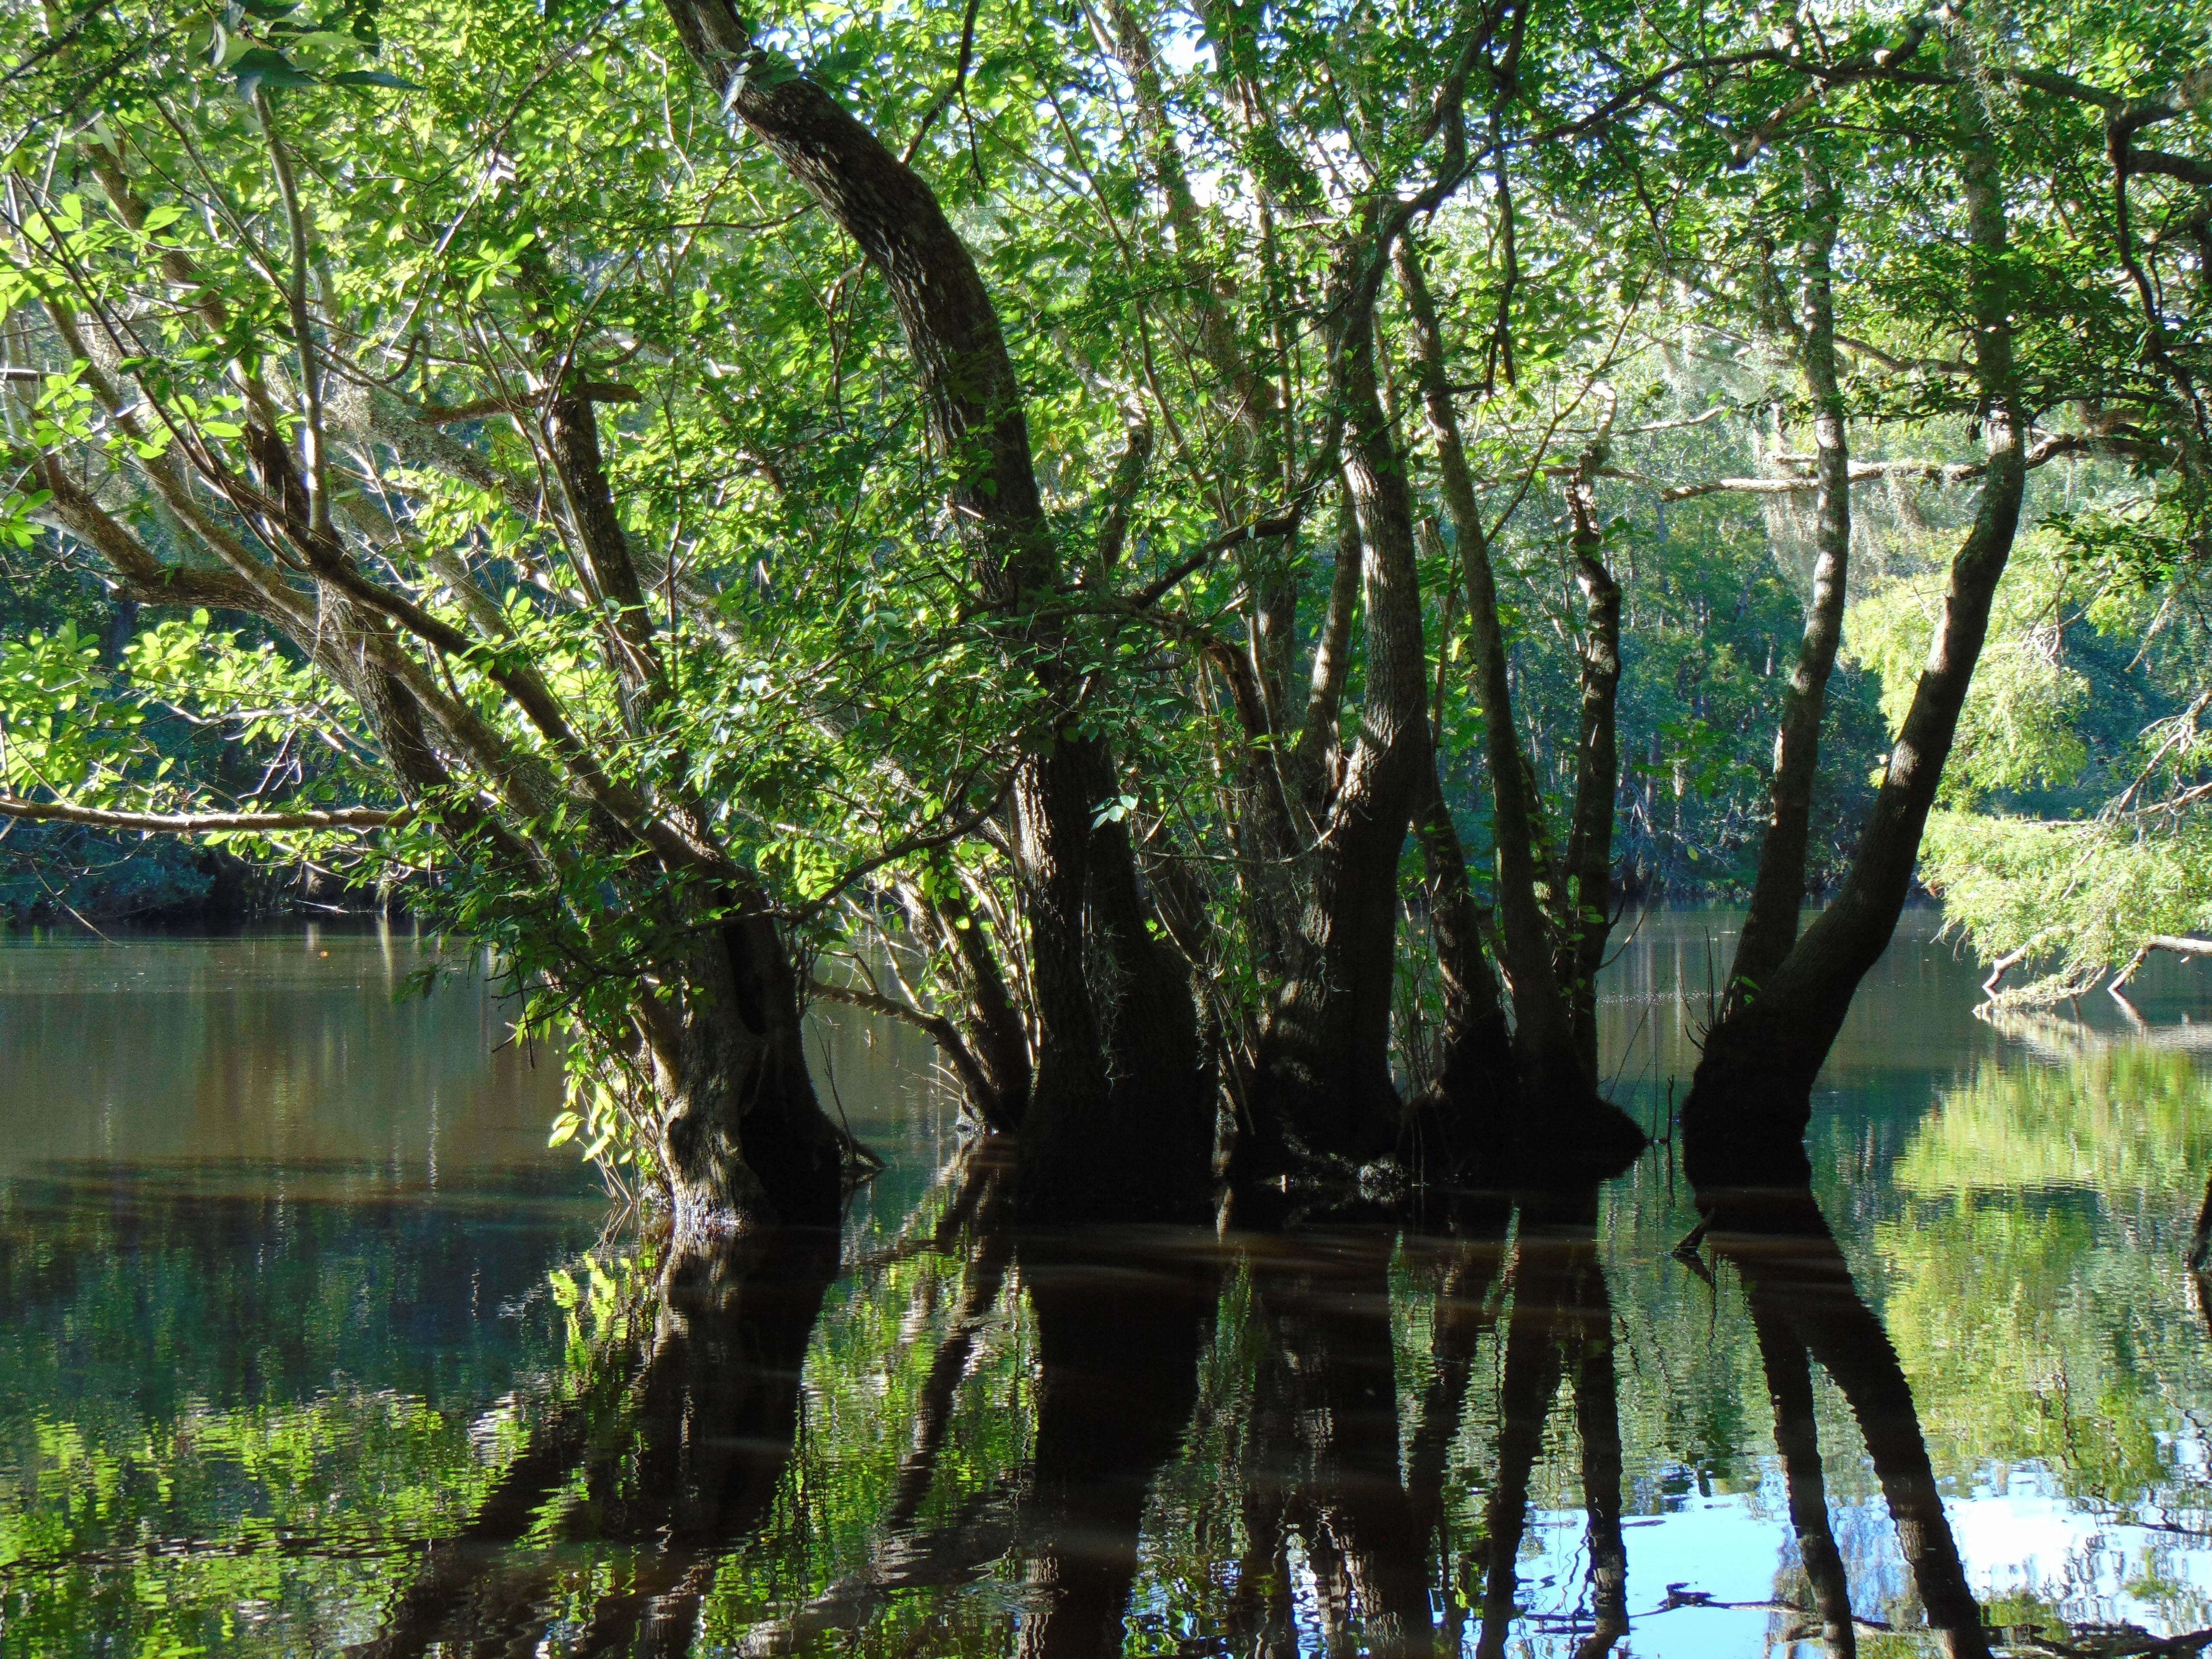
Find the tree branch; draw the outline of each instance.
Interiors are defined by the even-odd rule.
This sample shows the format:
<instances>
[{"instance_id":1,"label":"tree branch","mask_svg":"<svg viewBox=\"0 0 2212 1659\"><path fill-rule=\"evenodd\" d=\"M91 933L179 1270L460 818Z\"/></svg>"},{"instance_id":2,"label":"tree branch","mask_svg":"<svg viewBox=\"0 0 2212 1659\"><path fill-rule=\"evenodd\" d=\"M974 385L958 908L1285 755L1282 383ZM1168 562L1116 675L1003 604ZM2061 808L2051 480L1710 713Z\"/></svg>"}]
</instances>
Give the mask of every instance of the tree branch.
<instances>
[{"instance_id":1,"label":"tree branch","mask_svg":"<svg viewBox=\"0 0 2212 1659\"><path fill-rule=\"evenodd\" d=\"M413 809L343 808L330 811L254 813L155 814L106 811L58 803L38 803L0 794L0 817L38 822L61 822L104 829L185 836L220 833L327 830L372 830L392 825L407 819Z\"/></svg>"}]
</instances>

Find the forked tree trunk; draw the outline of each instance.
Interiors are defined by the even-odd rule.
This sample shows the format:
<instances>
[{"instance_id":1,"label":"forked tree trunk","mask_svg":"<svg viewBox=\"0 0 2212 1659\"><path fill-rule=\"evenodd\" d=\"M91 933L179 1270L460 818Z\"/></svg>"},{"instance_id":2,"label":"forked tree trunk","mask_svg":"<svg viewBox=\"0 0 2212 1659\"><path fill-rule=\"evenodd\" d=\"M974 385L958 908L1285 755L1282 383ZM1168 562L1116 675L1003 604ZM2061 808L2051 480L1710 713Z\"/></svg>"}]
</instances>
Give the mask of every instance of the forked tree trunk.
<instances>
[{"instance_id":1,"label":"forked tree trunk","mask_svg":"<svg viewBox=\"0 0 2212 1659\"><path fill-rule=\"evenodd\" d=\"M1390 1073L1389 1052L1398 897L1398 864L1428 750L1426 683L1411 491L1378 397L1371 307L1346 320L1343 381L1347 409L1344 479L1360 526L1366 654L1359 736L1308 866L1300 963L1279 995L1262 1041L1260 1060L1261 1139L1296 1156L1338 1155L1362 1160L1390 1149L1399 1130L1402 1106Z\"/></svg>"},{"instance_id":2,"label":"forked tree trunk","mask_svg":"<svg viewBox=\"0 0 2212 1659\"><path fill-rule=\"evenodd\" d=\"M1237 481L1229 498L1259 514L1288 492L1286 418L1281 392L1239 339L1228 281L1211 263L1209 238L1164 87L1154 45L1139 14L1127 0L1109 0L1103 9L1113 54L1129 77L1137 119L1162 198L1185 295L1193 312L1196 349L1221 387ZM1244 561L1247 631L1242 652L1252 695L1238 707L1248 742L1239 757L1237 832L1246 862L1245 908L1261 973L1276 981L1291 969L1288 954L1297 927L1297 887L1287 869L1301 842L1301 830L1287 804L1282 755L1297 737L1287 702L1296 642L1298 581L1286 547L1258 570Z\"/></svg>"},{"instance_id":3,"label":"forked tree trunk","mask_svg":"<svg viewBox=\"0 0 2212 1659\"><path fill-rule=\"evenodd\" d=\"M1188 1206L1201 1200L1212 1122L1186 969L1153 934L1127 836L1117 823L1094 828L1099 807L1119 791L1112 753L1102 740L1052 732L1019 771L1013 788L1013 842L1027 901L1039 1053L1023 1142L1024 1207L1039 1213ZM726 103L856 242L890 292L915 369L933 448L987 605L1003 615L1030 614L1030 672L1054 702L1074 695L1079 677L1050 614L1061 586L1058 552L1041 502L1020 388L994 307L971 257L926 184L826 93L757 46L727 0L666 0L685 49Z\"/></svg>"},{"instance_id":4,"label":"forked tree trunk","mask_svg":"<svg viewBox=\"0 0 2212 1659\"><path fill-rule=\"evenodd\" d=\"M1515 1021L1514 1045L1522 1091L1532 1101L1547 1101L1564 1089L1580 1090L1571 1014L1555 966L1553 933L1538 896L1538 807L1514 719L1508 659L1488 542L1455 412L1442 331L1418 253L1409 240L1401 239L1396 250L1397 271L1411 324L1425 412L1437 447L1439 482L1459 554L1468 602L1476 699L1483 712L1485 751L1493 797L1502 966L1510 982Z\"/></svg>"},{"instance_id":5,"label":"forked tree trunk","mask_svg":"<svg viewBox=\"0 0 2212 1659\"><path fill-rule=\"evenodd\" d=\"M2016 535L2025 480L2024 421L2013 364L2009 287L2004 273L2007 233L1996 149L1971 81L1958 105L1968 146L1963 166L1971 245L1976 373L1985 405L1988 464L1977 517L1953 563L1946 600L1914 697L1888 757L1881 784L1842 890L1753 993L1739 999L1711 1030L1682 1115L1693 1181L1759 1180L1802 1166L1801 1138L1809 1117L1809 1093L1863 977L1886 950L1911 889L1919 843L1985 637L1993 597Z\"/></svg>"},{"instance_id":6,"label":"forked tree trunk","mask_svg":"<svg viewBox=\"0 0 2212 1659\"><path fill-rule=\"evenodd\" d=\"M965 1034L951 1033L975 1069L971 1078L957 1060L972 1111L981 1127L999 1133L1018 1129L1026 1112L1034 1078L1028 1033L991 941L986 917L955 884L934 899L912 882L901 882L898 889L911 928L930 951L950 958L965 1007Z\"/></svg>"}]
</instances>

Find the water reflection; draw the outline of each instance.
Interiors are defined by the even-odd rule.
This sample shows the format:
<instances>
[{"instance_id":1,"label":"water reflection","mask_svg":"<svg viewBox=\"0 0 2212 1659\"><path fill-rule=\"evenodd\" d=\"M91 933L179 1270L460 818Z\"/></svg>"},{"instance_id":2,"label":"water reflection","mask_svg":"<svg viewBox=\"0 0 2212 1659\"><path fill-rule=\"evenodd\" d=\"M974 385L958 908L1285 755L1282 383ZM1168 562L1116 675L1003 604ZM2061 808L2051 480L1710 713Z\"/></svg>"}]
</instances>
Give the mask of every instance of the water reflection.
<instances>
[{"instance_id":1,"label":"water reflection","mask_svg":"<svg viewBox=\"0 0 2212 1659\"><path fill-rule=\"evenodd\" d=\"M1577 1659L1594 1659L1628 1632L1626 1554L1621 1525L1622 1456L1613 1357L1613 1311L1596 1247L1597 1188L1593 1186L1565 1192L1523 1193L1515 1262L1513 1308L1506 1341L1495 1486L1487 1503L1489 1558L1478 1652L1486 1659L1503 1655L1516 1613L1516 1561L1527 1525L1530 1477L1542 1446L1546 1420L1565 1376L1570 1386L1577 1435L1592 1591L1589 1628L1574 1645Z\"/></svg>"},{"instance_id":2,"label":"water reflection","mask_svg":"<svg viewBox=\"0 0 2212 1659\"><path fill-rule=\"evenodd\" d=\"M1224 1566L1177 1650L1276 1656L1319 1650L1398 1659L1468 1650L1487 1657L1541 1641L1595 1659L1632 1634L1615 1314L1600 1245L1598 1187L1470 1196L1448 1233L1399 1239L1384 1228L1297 1228L1211 1240L1163 1232L1014 1234L1000 1158L985 1146L957 1168L942 1215L913 1248L959 1255L957 1297L928 1352L887 1505L873 1517L868 1566L744 1632L745 1653L802 1652L860 1634L900 1595L957 1593L1000 1559L1019 1574L1006 1628L939 1650L1064 1656L1123 1651L1153 1484L1190 1439L1209 1347L1238 1355L1232 1452L1212 1466L1218 1486L1194 1520ZM800 1415L801 1368L837 1259L834 1240L789 1234L668 1262L611 1311L563 1405L532 1435L465 1526L428 1547L378 1639L351 1650L363 1659L411 1659L441 1641L465 1651L689 1652L724 1557L750 1541L784 1481ZM1846 1567L1832 1533L1814 1401L1813 1367L1832 1377L1852 1410L1939 1650L1966 1659L1989 1652L1898 1356L1809 1191L1729 1194L1707 1218L1712 1267L1741 1280L1776 1422L1775 1437L1808 1597L1771 1604L1793 1618L1784 1641L1818 1635L1833 1654L1855 1654L1859 1628L1897 1636L1894 1624L1854 1619ZM919 1524L945 1458L952 1403L1011 1275L1030 1313L1033 1429L1011 1507L1001 1492L973 1494L933 1525ZM1518 1600L1534 1477L1562 1406L1571 1416L1583 1522L1587 1604L1570 1618L1534 1617ZM1470 1426L1491 1443L1480 1528L1457 1536L1445 1502L1447 1449ZM1393 1278L1433 1286L1426 1388L1401 1389ZM1503 1378L1492 1422L1467 1423L1468 1378L1487 1337ZM595 1571L580 1570L578 1545L618 1550Z\"/></svg>"},{"instance_id":3,"label":"water reflection","mask_svg":"<svg viewBox=\"0 0 2212 1659\"><path fill-rule=\"evenodd\" d=\"M1184 1255L1146 1236L1115 1238L1049 1237L1024 1241L1020 1259L1036 1330L1036 1416L1028 1497L1020 1511L1018 1551L1028 1566L1029 1598L1020 1626L1019 1652L1042 1659L1119 1651L1129 1591L1138 1567L1140 1523L1152 1480L1182 1441L1197 1396L1197 1358L1218 1301L1206 1255Z\"/></svg>"},{"instance_id":4,"label":"water reflection","mask_svg":"<svg viewBox=\"0 0 2212 1659\"><path fill-rule=\"evenodd\" d=\"M1613 1181L1464 1194L1423 1221L1233 1213L1222 1231L1043 1233L1012 1227L1006 1168L988 1145L959 1152L890 1033L824 1026L817 1060L862 1132L893 1157L837 1237L756 1237L724 1255L670 1259L647 1241L596 1236L605 1212L531 1122L532 1082L483 1002L390 1003L380 943L323 943L27 963L0 950L0 1074L36 1085L1 1094L0 1656L91 1652L694 1654L1691 1655L2032 1650L2034 1641L2136 1654L2212 1623L2212 1356L2187 1255L2212 1159L2212 1112L2191 1047L2135 1040L2118 1010L2094 1027L1972 1028L1942 1066L1880 1068L1863 1041L1847 1092L1821 1108L1814 1188L1694 1194L1657 1152ZM101 1047L95 1124L52 1121L70 1066L47 1035ZM1942 1023L1913 1012L1955 963L1892 974L1923 1047ZM1702 1220L1694 1270L1674 1249Z\"/></svg>"},{"instance_id":5,"label":"water reflection","mask_svg":"<svg viewBox=\"0 0 2212 1659\"><path fill-rule=\"evenodd\" d=\"M1421 1502L1402 1476L1389 1244L1370 1232L1316 1231L1256 1235L1233 1241L1240 1287L1228 1336L1252 1356L1244 1446L1235 1473L1245 1486L1241 1508L1255 1589L1231 1631L1263 1653L1294 1652L1293 1553L1311 1578L1310 1613L1330 1651L1348 1651L1355 1639L1377 1656L1430 1652L1430 1586Z\"/></svg>"},{"instance_id":6,"label":"water reflection","mask_svg":"<svg viewBox=\"0 0 2212 1659\"><path fill-rule=\"evenodd\" d=\"M1732 1267L1741 1280L1775 1419L1774 1439L1785 1480L1789 1513L1820 1634L1833 1654L1854 1654L1857 1645L1847 1574L1832 1531L1814 1402L1811 1367L1817 1364L1847 1400L1879 1481L1928 1626L1939 1634L1944 1654L1977 1659L1990 1653L1978 1606L1967 1583L1906 1376L1884 1325L1860 1294L1836 1240L1810 1189L1730 1193L1708 1211L1705 1241L1717 1261Z\"/></svg>"},{"instance_id":7,"label":"water reflection","mask_svg":"<svg viewBox=\"0 0 2212 1659\"><path fill-rule=\"evenodd\" d=\"M377 1639L347 1650L362 1659L414 1659L441 1642L495 1652L537 1650L552 1635L574 1654L688 1652L721 1553L747 1538L776 1497L797 1433L801 1364L839 1255L834 1233L793 1231L672 1255L651 1278L612 1294L587 1357L573 1368L572 1392L528 1437L464 1527L424 1548ZM576 1546L600 1546L606 1567L575 1581Z\"/></svg>"}]
</instances>

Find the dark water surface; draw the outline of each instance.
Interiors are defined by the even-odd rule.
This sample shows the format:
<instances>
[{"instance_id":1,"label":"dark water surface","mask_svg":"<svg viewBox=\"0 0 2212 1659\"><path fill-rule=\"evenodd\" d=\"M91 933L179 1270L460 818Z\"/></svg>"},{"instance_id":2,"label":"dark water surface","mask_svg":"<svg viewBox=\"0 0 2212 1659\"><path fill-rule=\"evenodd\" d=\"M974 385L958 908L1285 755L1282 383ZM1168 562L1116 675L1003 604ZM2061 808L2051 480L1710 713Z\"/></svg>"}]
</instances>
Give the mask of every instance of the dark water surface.
<instances>
[{"instance_id":1,"label":"dark water surface","mask_svg":"<svg viewBox=\"0 0 2212 1659\"><path fill-rule=\"evenodd\" d=\"M2134 1652L2212 1623L2212 1337L2186 1255L2212 1158L2200 969L2148 976L2137 1027L2107 998L2045 1020L1978 1021L1974 980L1918 916L1863 994L1815 1105L1813 1197L1737 1218L1691 1261L1671 1254L1698 1218L1663 1146L1595 1191L1467 1197L1425 1233L1317 1226L1012 1237L1001 1177L960 1148L911 1036L849 1019L817 1027L817 1080L889 1165L855 1200L842 1239L758 1241L714 1261L669 1262L613 1232L597 1183L543 1140L560 1092L556 1058L508 1047L498 1004L465 982L396 1004L392 993L424 958L404 932L309 932L220 940L0 940L0 1656L417 1654L1642 1654ZM1718 912L1652 916L1608 975L1605 1045L1624 1105L1662 1123L1730 925Z\"/></svg>"}]
</instances>

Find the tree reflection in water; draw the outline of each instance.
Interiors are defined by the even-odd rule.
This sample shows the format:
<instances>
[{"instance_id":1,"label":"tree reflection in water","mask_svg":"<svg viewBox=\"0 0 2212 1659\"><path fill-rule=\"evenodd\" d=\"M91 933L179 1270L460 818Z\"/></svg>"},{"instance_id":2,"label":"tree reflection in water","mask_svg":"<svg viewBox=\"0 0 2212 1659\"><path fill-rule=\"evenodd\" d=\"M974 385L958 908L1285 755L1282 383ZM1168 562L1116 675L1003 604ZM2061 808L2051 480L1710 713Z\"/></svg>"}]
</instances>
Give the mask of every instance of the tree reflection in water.
<instances>
[{"instance_id":1,"label":"tree reflection in water","mask_svg":"<svg viewBox=\"0 0 2212 1659\"><path fill-rule=\"evenodd\" d=\"M1404 1232L1383 1221L1194 1235L1160 1228L1054 1234L1013 1228L1004 1159L988 1146L969 1152L888 1253L861 1269L933 1252L958 1262L932 1324L902 1316L916 1376L859 1567L780 1598L775 1617L745 1620L735 1651L878 1650L887 1613L904 1596L937 1609L889 1650L1084 1656L1160 1644L1129 1620L1148 1557L1179 1546L1153 1538L1164 1468L1210 1455L1189 1553L1218 1567L1190 1582L1174 1650L1273 1659L1302 1652L1502 1656L1521 1645L1596 1659L1631 1632L1617 1320L1601 1245L1599 1186L1464 1196L1441 1228ZM363 1659L440 1652L677 1655L694 1650L716 1583L768 1523L805 1530L811 1491L793 1474L810 1343L840 1264L834 1238L793 1232L660 1261L461 1529L423 1550ZM1711 1262L1740 1279L1775 1418L1775 1435L1807 1595L1785 1641L1819 1638L1833 1655L1856 1653L1859 1624L1832 1530L1814 1407L1815 1367L1829 1374L1856 1416L1929 1629L1951 1656L1989 1653L1898 1357L1808 1190L1733 1190L1705 1204ZM1553 1618L1522 1606L1520 1571L1550 1419L1570 1413L1587 1565L1578 1611ZM1012 1319L1023 1331L1026 1391L1027 1431L996 1471L954 1473L955 1419L993 1334ZM1408 1297L1431 1308L1414 1382L1403 1385ZM1487 1488L1456 1487L1470 1440L1486 1442ZM951 1609L989 1578L999 1611L976 1620ZM1487 1363L1499 1380L1488 1423L1470 1384Z\"/></svg>"},{"instance_id":2,"label":"tree reflection in water","mask_svg":"<svg viewBox=\"0 0 2212 1659\"><path fill-rule=\"evenodd\" d=\"M1505 1654L1508 1632L1516 1616L1516 1560L1528 1522L1530 1477L1542 1448L1545 1422L1564 1378L1570 1383L1582 1449L1581 1468L1592 1578L1592 1627L1575 1648L1579 1659L1595 1659L1628 1632L1626 1555L1621 1528L1622 1462L1613 1354L1613 1310L1596 1245L1597 1188L1594 1185L1558 1192L1532 1191L1519 1194L1520 1226L1513 1261L1513 1306L1507 1329L1497 1459L1498 1473L1486 1505L1489 1555L1478 1652L1486 1658Z\"/></svg>"},{"instance_id":3,"label":"tree reflection in water","mask_svg":"<svg viewBox=\"0 0 2212 1659\"><path fill-rule=\"evenodd\" d=\"M512 1548L535 1529L546 1506L566 1489L556 1529L562 1541L633 1546L628 1572L562 1644L568 1655L673 1655L688 1651L718 1559L756 1527L779 1492L798 1428L800 1371L824 1293L838 1267L838 1237L829 1230L789 1230L670 1255L643 1299L650 1306L627 1308L584 1369L578 1394L545 1421L484 1500L469 1526L425 1551L418 1575L399 1595L383 1635L352 1650L362 1659L412 1659L438 1643L465 1642L466 1651L532 1651L556 1615L556 1555Z\"/></svg>"},{"instance_id":4,"label":"tree reflection in water","mask_svg":"<svg viewBox=\"0 0 2212 1659\"><path fill-rule=\"evenodd\" d=\"M1858 1291L1828 1223L1808 1188L1731 1189L1707 1202L1705 1241L1717 1260L1734 1267L1742 1283L1775 1418L1775 1438L1785 1479L1790 1521L1811 1591L1818 1632L1833 1655L1855 1655L1857 1639L1844 1565L1831 1528L1814 1407L1812 1364L1826 1370L1850 1406L1897 1530L1898 1540L1929 1627L1938 1634L1943 1653L1961 1659L1986 1659L1990 1646L1947 1518L1908 1382L1887 1331Z\"/></svg>"}]
</instances>

